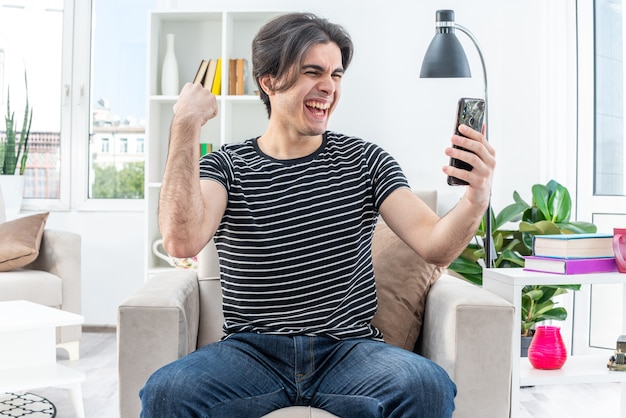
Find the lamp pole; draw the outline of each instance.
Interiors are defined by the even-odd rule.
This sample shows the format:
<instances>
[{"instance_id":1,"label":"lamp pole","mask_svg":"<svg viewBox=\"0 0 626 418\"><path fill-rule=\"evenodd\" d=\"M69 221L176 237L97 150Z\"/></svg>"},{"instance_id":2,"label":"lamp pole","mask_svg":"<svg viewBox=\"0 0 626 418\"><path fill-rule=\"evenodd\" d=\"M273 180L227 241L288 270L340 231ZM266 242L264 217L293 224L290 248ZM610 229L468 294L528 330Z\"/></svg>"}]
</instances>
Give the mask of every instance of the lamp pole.
<instances>
[{"instance_id":1,"label":"lamp pole","mask_svg":"<svg viewBox=\"0 0 626 418\"><path fill-rule=\"evenodd\" d=\"M420 77L471 77L469 67L462 47L454 34L454 29L458 29L467 35L477 49L481 62L483 72L484 86L485 116L486 120L485 137L489 141L488 90L487 71L483 53L476 38L467 28L455 23L453 10L438 10L436 14L436 34L427 51ZM485 235L483 239L483 246L485 253L485 263L487 268L491 268L496 258L496 253L492 237L491 208L491 198L490 196L485 217Z\"/></svg>"},{"instance_id":2,"label":"lamp pole","mask_svg":"<svg viewBox=\"0 0 626 418\"><path fill-rule=\"evenodd\" d=\"M470 38L477 50L481 61L483 73L484 85L485 114L486 120L485 133L485 137L489 142L489 118L488 113L489 109L488 102L488 86L486 66L483 53L474 35L466 28L453 22L455 28L466 34ZM486 267L491 269L496 258L496 252L492 237L491 210L491 197L490 197L485 216L485 235L483 239L483 244L485 253Z\"/></svg>"}]
</instances>

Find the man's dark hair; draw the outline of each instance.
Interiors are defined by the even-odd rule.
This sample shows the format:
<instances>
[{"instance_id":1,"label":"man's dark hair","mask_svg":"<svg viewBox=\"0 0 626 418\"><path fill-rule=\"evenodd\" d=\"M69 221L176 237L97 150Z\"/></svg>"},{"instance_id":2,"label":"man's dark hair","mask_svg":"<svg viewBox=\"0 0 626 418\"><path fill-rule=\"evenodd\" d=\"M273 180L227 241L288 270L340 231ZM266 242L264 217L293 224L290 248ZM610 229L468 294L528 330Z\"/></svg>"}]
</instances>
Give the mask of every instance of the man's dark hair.
<instances>
[{"instance_id":1,"label":"man's dark hair","mask_svg":"<svg viewBox=\"0 0 626 418\"><path fill-rule=\"evenodd\" d=\"M341 26L330 22L311 13L289 13L275 18L267 23L259 30L252 43L252 57L253 75L259 89L259 94L267 109L269 117L271 113L271 107L268 95L263 90L259 81L262 76L271 75L279 83L273 86L274 91L284 91L293 86L299 77L299 71L305 56L314 45L319 44L336 43L341 52L343 69L346 70L351 61L353 53L353 43L347 31Z\"/></svg>"}]
</instances>

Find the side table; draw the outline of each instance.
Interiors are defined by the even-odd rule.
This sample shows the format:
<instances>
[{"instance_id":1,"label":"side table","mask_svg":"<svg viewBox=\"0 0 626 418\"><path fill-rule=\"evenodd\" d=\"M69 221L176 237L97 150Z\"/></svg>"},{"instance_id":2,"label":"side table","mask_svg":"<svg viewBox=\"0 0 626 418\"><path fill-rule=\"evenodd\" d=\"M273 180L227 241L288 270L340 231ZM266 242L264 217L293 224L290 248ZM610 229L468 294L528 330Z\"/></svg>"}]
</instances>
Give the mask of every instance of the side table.
<instances>
[{"instance_id":1,"label":"side table","mask_svg":"<svg viewBox=\"0 0 626 418\"><path fill-rule=\"evenodd\" d=\"M520 386L562 384L621 382L621 401L620 418L626 418L626 372L610 371L606 366L609 356L572 356L568 354L568 358L564 366L558 370L538 370L533 368L527 358L520 358L520 326L513 326L512 357L511 418L519 417ZM614 273L600 273L569 275L565 275L525 271L521 268L497 268L483 270L483 287L488 290L499 295L513 304L515 308L517 318L521 317L521 293L524 286L529 285L596 284L626 284L626 274ZM626 306L622 306L622 313L624 332L626 335Z\"/></svg>"},{"instance_id":2,"label":"side table","mask_svg":"<svg viewBox=\"0 0 626 418\"><path fill-rule=\"evenodd\" d=\"M78 418L85 418L81 384L86 379L83 372L56 363L56 327L83 324L84 318L80 315L21 300L0 302L0 370L0 391L20 391L45 387L61 387L67 389Z\"/></svg>"}]
</instances>

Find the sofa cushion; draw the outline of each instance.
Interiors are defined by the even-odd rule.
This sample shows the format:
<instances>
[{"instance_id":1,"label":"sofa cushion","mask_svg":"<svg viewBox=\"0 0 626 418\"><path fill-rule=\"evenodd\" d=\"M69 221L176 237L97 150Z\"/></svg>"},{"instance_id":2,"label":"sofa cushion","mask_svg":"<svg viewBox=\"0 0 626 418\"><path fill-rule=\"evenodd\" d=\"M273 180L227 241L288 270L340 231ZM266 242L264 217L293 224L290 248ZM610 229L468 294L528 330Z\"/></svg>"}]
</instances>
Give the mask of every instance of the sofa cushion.
<instances>
[{"instance_id":1,"label":"sofa cushion","mask_svg":"<svg viewBox=\"0 0 626 418\"><path fill-rule=\"evenodd\" d=\"M21 269L0 273L0 301L17 300L24 300L52 307L60 307L62 303L62 279L54 274L44 271Z\"/></svg>"},{"instance_id":2,"label":"sofa cushion","mask_svg":"<svg viewBox=\"0 0 626 418\"><path fill-rule=\"evenodd\" d=\"M0 271L7 271L23 267L36 259L39 253L42 236L49 213L42 213L28 216L0 224Z\"/></svg>"},{"instance_id":3,"label":"sofa cushion","mask_svg":"<svg viewBox=\"0 0 626 418\"><path fill-rule=\"evenodd\" d=\"M371 323L381 330L387 343L412 351L420 333L427 294L431 286L441 275L444 268L426 262L396 235L383 221L379 221L375 229L372 246L372 254L376 283L378 302L378 309Z\"/></svg>"}]
</instances>

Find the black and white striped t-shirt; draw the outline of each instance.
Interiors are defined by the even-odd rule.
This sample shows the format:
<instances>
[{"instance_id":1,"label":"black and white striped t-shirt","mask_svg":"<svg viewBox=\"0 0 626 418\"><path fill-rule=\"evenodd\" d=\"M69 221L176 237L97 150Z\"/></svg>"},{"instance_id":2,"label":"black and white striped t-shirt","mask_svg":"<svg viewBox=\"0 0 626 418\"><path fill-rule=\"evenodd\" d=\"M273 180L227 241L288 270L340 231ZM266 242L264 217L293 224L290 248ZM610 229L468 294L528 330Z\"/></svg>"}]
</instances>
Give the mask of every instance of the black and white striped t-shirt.
<instances>
[{"instance_id":1,"label":"black and white striped t-shirt","mask_svg":"<svg viewBox=\"0 0 626 418\"><path fill-rule=\"evenodd\" d=\"M378 146L360 139L326 131L321 147L311 155L293 160L276 160L261 152L255 139L223 146L219 151L208 154L200 160L200 177L220 182L228 192L228 202L224 217L214 237L219 254L226 333L249 332L280 334L319 335L340 339L368 337L382 339L380 331L369 325L377 306L371 252L371 242L380 204L395 189L409 186L397 162Z\"/></svg>"}]
</instances>

